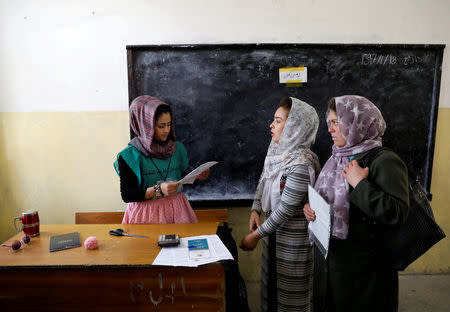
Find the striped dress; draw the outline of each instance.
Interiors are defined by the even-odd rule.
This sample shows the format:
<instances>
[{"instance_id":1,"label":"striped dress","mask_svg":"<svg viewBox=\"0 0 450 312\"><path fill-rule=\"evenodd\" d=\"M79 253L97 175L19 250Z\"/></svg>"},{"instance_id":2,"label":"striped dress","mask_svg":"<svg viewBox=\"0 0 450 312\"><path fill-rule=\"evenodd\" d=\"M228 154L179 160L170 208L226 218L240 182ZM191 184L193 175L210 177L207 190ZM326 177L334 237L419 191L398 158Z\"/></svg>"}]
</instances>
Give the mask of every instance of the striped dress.
<instances>
[{"instance_id":1,"label":"striped dress","mask_svg":"<svg viewBox=\"0 0 450 312\"><path fill-rule=\"evenodd\" d=\"M277 208L267 213L265 222L256 230L263 238L261 281L261 305L262 311L312 311L312 249L309 243L307 227L308 223L303 212L303 207L307 200L308 185L310 181L307 165L295 165L287 169L281 178L280 185L281 199ZM261 192L256 192L252 210L261 211Z\"/></svg>"}]
</instances>

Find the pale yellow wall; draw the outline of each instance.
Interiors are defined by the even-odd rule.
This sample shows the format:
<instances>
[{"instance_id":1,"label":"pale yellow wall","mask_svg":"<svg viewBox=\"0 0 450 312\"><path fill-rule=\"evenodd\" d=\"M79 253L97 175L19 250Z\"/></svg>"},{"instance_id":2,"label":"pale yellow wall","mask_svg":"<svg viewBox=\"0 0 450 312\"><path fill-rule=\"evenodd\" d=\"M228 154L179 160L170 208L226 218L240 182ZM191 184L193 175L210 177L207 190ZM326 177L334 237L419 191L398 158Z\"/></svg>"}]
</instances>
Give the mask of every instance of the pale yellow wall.
<instances>
[{"instance_id":1,"label":"pale yellow wall","mask_svg":"<svg viewBox=\"0 0 450 312\"><path fill-rule=\"evenodd\" d=\"M431 203L436 220L448 237L450 234L450 142L449 138L450 130L450 108L440 108L438 112L438 118L436 140L436 144L434 154L434 159L432 175L431 192L433 196ZM450 239L447 237L434 246L425 254L408 267L407 272L416 273L436 273L450 272Z\"/></svg>"},{"instance_id":2,"label":"pale yellow wall","mask_svg":"<svg viewBox=\"0 0 450 312\"><path fill-rule=\"evenodd\" d=\"M34 112L32 113L0 113L0 217L0 241L2 242L14 234L12 219L22 211L30 209L37 209L42 223L74 223L74 211L105 211L124 210L125 206L120 197L119 182L112 165L116 154L127 144L129 137L128 112ZM431 191L433 195L432 205L437 220L446 233L450 233L450 184L449 180L450 170L450 147L448 136L450 129L450 108L440 108L439 112ZM409 268L408 272L421 272L432 273L449 272L450 247L448 239L444 239ZM239 252L239 263L243 277L249 281L258 281L260 276L260 245L255 252ZM229 208L229 218L237 244L248 231L248 208L244 207Z\"/></svg>"},{"instance_id":3,"label":"pale yellow wall","mask_svg":"<svg viewBox=\"0 0 450 312\"><path fill-rule=\"evenodd\" d=\"M120 197L118 179L112 165L117 152L126 146L129 138L128 112L35 112L31 113L0 113L0 143L2 147L0 151L0 207L1 211L0 238L2 242L14 233L12 218L29 209L37 209L42 223L73 223L75 211L102 211L124 210L125 206Z\"/></svg>"}]
</instances>

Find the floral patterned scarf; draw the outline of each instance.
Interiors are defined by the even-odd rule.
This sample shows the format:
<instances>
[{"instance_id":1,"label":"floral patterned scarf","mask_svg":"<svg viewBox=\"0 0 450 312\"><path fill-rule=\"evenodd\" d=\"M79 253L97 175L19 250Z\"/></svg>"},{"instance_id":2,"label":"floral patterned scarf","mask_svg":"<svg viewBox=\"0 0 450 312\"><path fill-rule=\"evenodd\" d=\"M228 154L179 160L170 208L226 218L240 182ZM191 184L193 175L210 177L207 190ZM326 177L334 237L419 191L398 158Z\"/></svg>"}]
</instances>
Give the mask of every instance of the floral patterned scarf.
<instances>
[{"instance_id":1,"label":"floral patterned scarf","mask_svg":"<svg viewBox=\"0 0 450 312\"><path fill-rule=\"evenodd\" d=\"M134 99L130 106L130 124L132 129L136 135L128 144L135 147L147 157L164 158L171 156L175 150L175 135L173 117L172 115L171 131L166 142L162 143L153 140L154 132L154 118L156 110L160 105L168 105L159 99L148 95L143 95Z\"/></svg>"},{"instance_id":2,"label":"floral patterned scarf","mask_svg":"<svg viewBox=\"0 0 450 312\"><path fill-rule=\"evenodd\" d=\"M332 228L331 235L336 238L341 239L346 239L348 234L349 218L349 185L342 173L349 161L349 157L369 150L375 147L382 145L382 137L386 128L386 124L379 109L365 97L349 95L335 98L336 104L336 114L338 118L339 127L342 135L346 141L346 145L342 147L333 146L332 151L332 155L325 164L315 184L315 188L332 207ZM328 111L326 115L328 127L330 126Z\"/></svg>"},{"instance_id":3,"label":"floral patterned scarf","mask_svg":"<svg viewBox=\"0 0 450 312\"><path fill-rule=\"evenodd\" d=\"M278 143L271 141L264 163L264 167L257 189L269 190L273 182L279 175L281 171L285 171L286 168L296 165L301 164L307 165L310 175L311 182L313 185L317 174L320 170L320 165L317 156L310 150L310 146L314 143L319 125L319 118L314 108L301 100L292 97L292 106L290 111L280 139ZM264 200L263 194L262 205L263 210L266 211L271 207L266 206L271 200ZM263 191L264 195L269 191ZM279 184L280 181L274 181Z\"/></svg>"}]
</instances>

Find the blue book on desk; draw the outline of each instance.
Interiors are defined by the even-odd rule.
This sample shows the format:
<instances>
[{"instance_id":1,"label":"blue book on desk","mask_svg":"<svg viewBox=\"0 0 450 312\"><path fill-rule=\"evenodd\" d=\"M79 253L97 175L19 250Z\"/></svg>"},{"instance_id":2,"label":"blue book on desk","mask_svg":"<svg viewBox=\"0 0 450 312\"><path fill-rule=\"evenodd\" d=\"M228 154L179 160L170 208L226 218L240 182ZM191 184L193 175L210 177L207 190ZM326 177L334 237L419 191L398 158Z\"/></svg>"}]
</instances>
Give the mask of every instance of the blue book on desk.
<instances>
[{"instance_id":1,"label":"blue book on desk","mask_svg":"<svg viewBox=\"0 0 450 312\"><path fill-rule=\"evenodd\" d=\"M188 240L188 244L189 256L190 260L197 260L210 257L210 253L208 245L207 239L196 239L192 240Z\"/></svg>"},{"instance_id":2,"label":"blue book on desk","mask_svg":"<svg viewBox=\"0 0 450 312\"><path fill-rule=\"evenodd\" d=\"M193 250L208 249L208 244L207 239L197 239L193 240L188 240L188 248L189 250Z\"/></svg>"}]
</instances>

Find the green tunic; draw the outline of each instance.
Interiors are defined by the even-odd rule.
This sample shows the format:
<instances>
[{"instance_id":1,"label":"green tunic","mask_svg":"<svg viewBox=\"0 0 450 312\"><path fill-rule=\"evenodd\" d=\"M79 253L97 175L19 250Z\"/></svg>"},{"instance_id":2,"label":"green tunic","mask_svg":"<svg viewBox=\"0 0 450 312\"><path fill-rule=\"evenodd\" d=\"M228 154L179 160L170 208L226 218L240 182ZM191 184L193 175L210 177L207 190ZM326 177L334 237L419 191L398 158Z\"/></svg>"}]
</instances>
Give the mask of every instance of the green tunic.
<instances>
[{"instance_id":1,"label":"green tunic","mask_svg":"<svg viewBox=\"0 0 450 312\"><path fill-rule=\"evenodd\" d=\"M172 156L170 157L159 159L146 157L133 146L129 145L117 155L117 158L122 157L137 177L138 179L140 188L147 188L163 181L179 181L186 170L188 166L188 159L186 150L183 144L177 141L175 145L175 150ZM116 160L114 164L117 173L120 175L118 168L118 161Z\"/></svg>"},{"instance_id":2,"label":"green tunic","mask_svg":"<svg viewBox=\"0 0 450 312\"><path fill-rule=\"evenodd\" d=\"M387 265L384 261L380 237L383 227L396 225L405 221L409 207L409 199L407 169L403 161L394 153L390 151L383 150L369 163L369 175L367 179L363 179L355 188L350 190L350 213L348 238L345 240L331 239L328 256L326 261L316 247L315 252L314 285L314 311L398 311L398 273ZM355 155L356 160L361 164L368 152ZM332 305L333 309L327 309L327 305Z\"/></svg>"}]
</instances>

